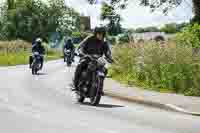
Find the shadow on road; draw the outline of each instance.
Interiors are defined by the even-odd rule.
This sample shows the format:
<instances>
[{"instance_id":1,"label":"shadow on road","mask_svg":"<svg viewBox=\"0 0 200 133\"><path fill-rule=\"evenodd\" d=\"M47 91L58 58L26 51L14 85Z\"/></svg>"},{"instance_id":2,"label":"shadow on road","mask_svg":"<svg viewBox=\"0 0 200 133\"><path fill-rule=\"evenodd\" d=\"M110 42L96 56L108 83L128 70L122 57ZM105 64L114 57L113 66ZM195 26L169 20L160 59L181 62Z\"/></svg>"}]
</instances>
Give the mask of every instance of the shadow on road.
<instances>
[{"instance_id":1,"label":"shadow on road","mask_svg":"<svg viewBox=\"0 0 200 133\"><path fill-rule=\"evenodd\" d=\"M100 104L94 107L108 108L114 108L125 107L120 105L106 104ZM83 102L83 105L92 106L89 102L85 102L84 104Z\"/></svg>"},{"instance_id":2,"label":"shadow on road","mask_svg":"<svg viewBox=\"0 0 200 133\"><path fill-rule=\"evenodd\" d=\"M47 75L47 73L37 73L37 75Z\"/></svg>"}]
</instances>

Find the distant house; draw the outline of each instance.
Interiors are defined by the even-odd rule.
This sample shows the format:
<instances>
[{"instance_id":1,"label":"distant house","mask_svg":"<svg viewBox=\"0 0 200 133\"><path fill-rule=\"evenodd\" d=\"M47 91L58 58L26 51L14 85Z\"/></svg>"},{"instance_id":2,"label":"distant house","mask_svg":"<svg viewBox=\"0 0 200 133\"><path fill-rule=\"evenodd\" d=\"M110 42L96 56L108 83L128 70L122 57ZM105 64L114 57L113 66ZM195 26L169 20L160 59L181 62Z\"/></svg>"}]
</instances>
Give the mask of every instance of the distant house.
<instances>
[{"instance_id":1,"label":"distant house","mask_svg":"<svg viewBox=\"0 0 200 133\"><path fill-rule=\"evenodd\" d=\"M141 41L156 40L156 41L163 40L161 41L169 40L169 39L174 37L174 35L172 34L169 35L164 33L165 32L147 32L143 33L133 33L128 36L130 37L132 41L137 42Z\"/></svg>"}]
</instances>

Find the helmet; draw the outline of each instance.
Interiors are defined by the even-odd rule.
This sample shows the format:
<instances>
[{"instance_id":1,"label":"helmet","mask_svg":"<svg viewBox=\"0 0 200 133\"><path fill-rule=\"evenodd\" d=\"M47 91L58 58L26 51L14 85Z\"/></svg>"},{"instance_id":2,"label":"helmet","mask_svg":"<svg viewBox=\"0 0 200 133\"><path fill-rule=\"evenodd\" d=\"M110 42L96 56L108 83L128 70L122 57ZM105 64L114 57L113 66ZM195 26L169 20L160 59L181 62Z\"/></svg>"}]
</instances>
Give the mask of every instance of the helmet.
<instances>
[{"instance_id":1,"label":"helmet","mask_svg":"<svg viewBox=\"0 0 200 133\"><path fill-rule=\"evenodd\" d=\"M37 38L36 41L36 43L42 43L42 39L41 38Z\"/></svg>"},{"instance_id":2,"label":"helmet","mask_svg":"<svg viewBox=\"0 0 200 133\"><path fill-rule=\"evenodd\" d=\"M70 38L69 37L67 41L69 42L72 42L72 39Z\"/></svg>"},{"instance_id":3,"label":"helmet","mask_svg":"<svg viewBox=\"0 0 200 133\"><path fill-rule=\"evenodd\" d=\"M72 39L70 38L65 38L65 43L72 43Z\"/></svg>"},{"instance_id":4,"label":"helmet","mask_svg":"<svg viewBox=\"0 0 200 133\"><path fill-rule=\"evenodd\" d=\"M99 33L103 33L105 36L106 30L104 27L96 27L94 30L95 35L96 34Z\"/></svg>"}]
</instances>

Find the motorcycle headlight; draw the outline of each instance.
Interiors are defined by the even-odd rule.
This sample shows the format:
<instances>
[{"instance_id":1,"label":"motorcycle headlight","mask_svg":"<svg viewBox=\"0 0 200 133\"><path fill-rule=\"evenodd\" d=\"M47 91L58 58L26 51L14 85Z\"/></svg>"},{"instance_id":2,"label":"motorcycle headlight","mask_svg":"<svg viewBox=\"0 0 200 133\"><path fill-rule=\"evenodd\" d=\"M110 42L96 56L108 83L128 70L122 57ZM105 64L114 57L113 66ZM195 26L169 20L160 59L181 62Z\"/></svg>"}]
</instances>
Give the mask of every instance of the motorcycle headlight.
<instances>
[{"instance_id":1,"label":"motorcycle headlight","mask_svg":"<svg viewBox=\"0 0 200 133\"><path fill-rule=\"evenodd\" d=\"M35 56L39 55L39 52L34 52L33 55L37 55Z\"/></svg>"}]
</instances>

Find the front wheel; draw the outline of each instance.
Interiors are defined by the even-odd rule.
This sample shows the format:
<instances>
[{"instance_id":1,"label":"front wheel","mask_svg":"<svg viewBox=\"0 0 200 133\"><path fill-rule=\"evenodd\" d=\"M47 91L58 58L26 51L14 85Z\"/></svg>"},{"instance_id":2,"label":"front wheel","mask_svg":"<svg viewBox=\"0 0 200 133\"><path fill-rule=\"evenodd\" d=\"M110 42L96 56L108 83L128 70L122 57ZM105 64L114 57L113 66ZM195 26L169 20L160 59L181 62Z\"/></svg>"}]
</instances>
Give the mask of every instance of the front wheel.
<instances>
[{"instance_id":1,"label":"front wheel","mask_svg":"<svg viewBox=\"0 0 200 133\"><path fill-rule=\"evenodd\" d=\"M36 68L36 62L35 60L32 64L32 75L35 75L37 73Z\"/></svg>"},{"instance_id":2,"label":"front wheel","mask_svg":"<svg viewBox=\"0 0 200 133\"><path fill-rule=\"evenodd\" d=\"M85 97L78 94L76 94L76 98L78 103L83 103L85 99Z\"/></svg>"},{"instance_id":3,"label":"front wheel","mask_svg":"<svg viewBox=\"0 0 200 133\"><path fill-rule=\"evenodd\" d=\"M102 93L101 93L103 89L103 85L104 79L100 77L97 77L96 82L96 84L94 88L91 89L95 89L95 95L94 96L90 98L90 101L93 106L95 106L99 104L101 99Z\"/></svg>"},{"instance_id":4,"label":"front wheel","mask_svg":"<svg viewBox=\"0 0 200 133\"><path fill-rule=\"evenodd\" d=\"M67 65L67 66L71 66L71 61L69 56L68 56L66 61Z\"/></svg>"},{"instance_id":5,"label":"front wheel","mask_svg":"<svg viewBox=\"0 0 200 133\"><path fill-rule=\"evenodd\" d=\"M33 68L32 69L32 75L35 75L35 72Z\"/></svg>"}]
</instances>

